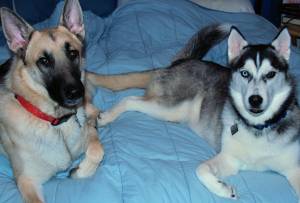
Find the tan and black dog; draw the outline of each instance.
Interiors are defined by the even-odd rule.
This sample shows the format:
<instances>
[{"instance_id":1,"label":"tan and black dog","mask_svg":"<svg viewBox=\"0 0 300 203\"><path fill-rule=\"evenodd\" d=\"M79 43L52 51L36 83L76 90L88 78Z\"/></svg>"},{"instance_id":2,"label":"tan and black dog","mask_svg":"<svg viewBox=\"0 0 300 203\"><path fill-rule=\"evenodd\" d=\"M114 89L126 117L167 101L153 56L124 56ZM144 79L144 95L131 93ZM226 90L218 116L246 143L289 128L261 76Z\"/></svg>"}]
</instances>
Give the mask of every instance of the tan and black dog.
<instances>
[{"instance_id":1,"label":"tan and black dog","mask_svg":"<svg viewBox=\"0 0 300 203\"><path fill-rule=\"evenodd\" d=\"M81 178L93 175L104 155L103 148L99 141L96 126L96 121L99 111L91 104L88 90L83 69L84 57L84 28L82 11L78 0L66 0L59 25L54 28L39 31L35 30L20 17L7 8L1 8L1 18L3 30L9 47L13 53L13 57L0 67L0 152L6 154L12 166L16 182L25 202L44 202L41 186L45 182L58 171L67 169L73 160L85 152L85 157L74 171L71 176L75 178Z\"/></svg>"}]
</instances>

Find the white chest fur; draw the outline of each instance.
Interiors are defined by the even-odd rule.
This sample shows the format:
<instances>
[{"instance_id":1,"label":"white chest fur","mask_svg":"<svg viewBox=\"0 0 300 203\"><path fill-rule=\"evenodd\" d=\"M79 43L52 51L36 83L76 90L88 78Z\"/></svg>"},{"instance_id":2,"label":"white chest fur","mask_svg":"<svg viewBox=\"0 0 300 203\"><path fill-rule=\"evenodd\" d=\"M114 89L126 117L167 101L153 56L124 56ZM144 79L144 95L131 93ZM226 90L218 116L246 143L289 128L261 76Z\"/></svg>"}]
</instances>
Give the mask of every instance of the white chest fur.
<instances>
[{"instance_id":1,"label":"white chest fur","mask_svg":"<svg viewBox=\"0 0 300 203\"><path fill-rule=\"evenodd\" d=\"M299 144L296 142L291 142L291 136L287 135L278 135L276 130L272 130L267 128L255 135L255 132L251 130L243 124L236 121L234 116L229 110L225 108L224 112L223 117L224 128L222 136L222 152L230 155L236 158L239 163L240 169L261 170L259 171L268 170L273 170L278 172L282 172L290 169L298 165L299 155ZM232 133L231 127L235 124L237 124L237 131L234 133Z\"/></svg>"},{"instance_id":2,"label":"white chest fur","mask_svg":"<svg viewBox=\"0 0 300 203\"><path fill-rule=\"evenodd\" d=\"M77 111L76 115L72 116L68 121L56 127L54 127L57 132L63 137L64 144L67 149L73 158L76 158L81 152L82 154L82 150L86 143L86 138L84 134L82 133L82 129L84 125L85 119L85 113L83 108L79 108Z\"/></svg>"},{"instance_id":3,"label":"white chest fur","mask_svg":"<svg viewBox=\"0 0 300 203\"><path fill-rule=\"evenodd\" d=\"M22 109L17 112L19 116L17 117L11 117L10 125L6 127L5 133L1 135L3 143L6 149L12 149L12 143L15 146L13 150L17 150L22 160L30 161L34 161L34 162L49 168L54 169L52 171L62 170L68 167L73 159L78 157L84 150L87 140L86 136L82 131L85 119L85 113L83 108L79 108L76 115L72 116L69 120L57 126L53 126L49 123L41 120L29 114ZM7 153L14 153L12 150Z\"/></svg>"}]
</instances>

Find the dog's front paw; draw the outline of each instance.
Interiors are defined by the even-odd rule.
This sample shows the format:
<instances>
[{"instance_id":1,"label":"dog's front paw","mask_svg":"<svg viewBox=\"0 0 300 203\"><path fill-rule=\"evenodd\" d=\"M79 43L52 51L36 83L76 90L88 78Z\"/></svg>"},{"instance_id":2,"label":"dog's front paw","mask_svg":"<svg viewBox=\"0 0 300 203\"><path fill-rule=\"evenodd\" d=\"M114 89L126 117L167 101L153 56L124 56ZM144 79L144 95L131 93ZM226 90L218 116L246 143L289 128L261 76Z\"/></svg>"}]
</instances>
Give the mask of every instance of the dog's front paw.
<instances>
[{"instance_id":1,"label":"dog's front paw","mask_svg":"<svg viewBox=\"0 0 300 203\"><path fill-rule=\"evenodd\" d=\"M75 179L86 178L91 176L95 173L98 166L99 165L90 164L87 166L80 166L71 170L70 175L71 178Z\"/></svg>"},{"instance_id":2,"label":"dog's front paw","mask_svg":"<svg viewBox=\"0 0 300 203\"><path fill-rule=\"evenodd\" d=\"M234 199L234 200L238 199L235 189L231 186L226 184L225 182L219 181L217 182L221 185L218 187L214 189L216 190L211 192L213 192L219 196L226 198Z\"/></svg>"},{"instance_id":3,"label":"dog's front paw","mask_svg":"<svg viewBox=\"0 0 300 203\"><path fill-rule=\"evenodd\" d=\"M102 126L104 126L112 122L115 118L112 113L111 114L108 110L107 112L102 112L98 115L97 120L97 125L101 127Z\"/></svg>"},{"instance_id":4,"label":"dog's front paw","mask_svg":"<svg viewBox=\"0 0 300 203\"><path fill-rule=\"evenodd\" d=\"M218 180L217 183L205 184L206 187L212 192L221 197L230 199L237 200L238 198L235 190L234 187L231 186L222 181Z\"/></svg>"},{"instance_id":5,"label":"dog's front paw","mask_svg":"<svg viewBox=\"0 0 300 203\"><path fill-rule=\"evenodd\" d=\"M212 169L211 166L210 166L206 164L201 164L198 168L196 172L199 180L204 184L207 189L219 196L222 197L236 200L237 199L238 199L235 189L232 186L228 185L224 182L219 180L217 176L215 176L214 171L210 170Z\"/></svg>"},{"instance_id":6,"label":"dog's front paw","mask_svg":"<svg viewBox=\"0 0 300 203\"><path fill-rule=\"evenodd\" d=\"M90 143L87 149L86 155L84 159L81 162L78 167L72 170L71 169L70 177L73 178L84 178L92 176L96 171L100 163L103 159L104 155L104 151L102 146L99 141L95 141Z\"/></svg>"},{"instance_id":7,"label":"dog's front paw","mask_svg":"<svg viewBox=\"0 0 300 203\"><path fill-rule=\"evenodd\" d=\"M73 169L70 173L70 177L74 179L78 179L88 177L91 175L87 175L82 172L83 171L78 168L80 167Z\"/></svg>"}]
</instances>

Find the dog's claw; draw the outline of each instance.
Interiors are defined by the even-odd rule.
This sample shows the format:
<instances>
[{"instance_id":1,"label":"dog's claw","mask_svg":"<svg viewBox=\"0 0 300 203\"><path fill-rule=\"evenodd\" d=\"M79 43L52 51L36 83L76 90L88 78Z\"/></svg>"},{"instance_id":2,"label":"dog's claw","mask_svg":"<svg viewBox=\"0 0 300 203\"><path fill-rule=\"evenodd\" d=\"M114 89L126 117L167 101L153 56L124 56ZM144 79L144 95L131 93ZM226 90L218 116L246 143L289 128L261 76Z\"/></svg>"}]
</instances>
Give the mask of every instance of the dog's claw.
<instances>
[{"instance_id":1,"label":"dog's claw","mask_svg":"<svg viewBox=\"0 0 300 203\"><path fill-rule=\"evenodd\" d=\"M229 187L231 188L231 199L235 199L234 200L238 199L238 198L235 191L233 187Z\"/></svg>"},{"instance_id":2,"label":"dog's claw","mask_svg":"<svg viewBox=\"0 0 300 203\"><path fill-rule=\"evenodd\" d=\"M238 198L234 189L232 186L228 185L224 182L220 181L217 182L223 186L218 190L220 191L215 191L215 193L219 196L226 198L233 199L233 200L237 200Z\"/></svg>"}]
</instances>

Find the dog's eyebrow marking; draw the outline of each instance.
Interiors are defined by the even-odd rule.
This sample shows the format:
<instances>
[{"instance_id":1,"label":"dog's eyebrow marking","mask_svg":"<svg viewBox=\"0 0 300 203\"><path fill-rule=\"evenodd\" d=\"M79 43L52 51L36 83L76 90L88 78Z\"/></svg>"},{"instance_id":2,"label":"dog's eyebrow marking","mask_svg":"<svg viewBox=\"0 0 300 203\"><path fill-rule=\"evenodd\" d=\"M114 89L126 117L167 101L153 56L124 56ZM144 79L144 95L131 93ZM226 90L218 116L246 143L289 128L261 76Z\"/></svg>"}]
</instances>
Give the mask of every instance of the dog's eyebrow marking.
<instances>
[{"instance_id":1,"label":"dog's eyebrow marking","mask_svg":"<svg viewBox=\"0 0 300 203\"><path fill-rule=\"evenodd\" d=\"M71 46L69 42L65 42L64 46L65 50L65 51L69 51Z\"/></svg>"},{"instance_id":2,"label":"dog's eyebrow marking","mask_svg":"<svg viewBox=\"0 0 300 203\"><path fill-rule=\"evenodd\" d=\"M51 54L49 53L45 50L43 52L43 56L50 58Z\"/></svg>"},{"instance_id":3,"label":"dog's eyebrow marking","mask_svg":"<svg viewBox=\"0 0 300 203\"><path fill-rule=\"evenodd\" d=\"M69 42L65 42L64 47L64 52L66 55L67 57L68 55L68 51L69 53L70 49L71 46Z\"/></svg>"},{"instance_id":4,"label":"dog's eyebrow marking","mask_svg":"<svg viewBox=\"0 0 300 203\"><path fill-rule=\"evenodd\" d=\"M48 52L45 50L44 49L43 56L46 57L48 59L51 65L54 65L55 61L55 60L52 54Z\"/></svg>"}]
</instances>

